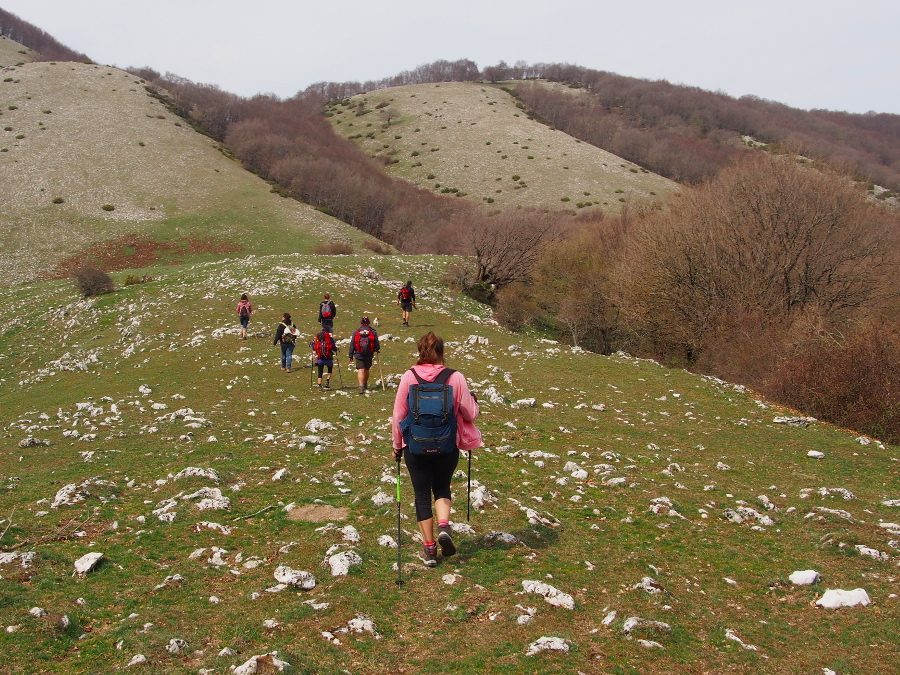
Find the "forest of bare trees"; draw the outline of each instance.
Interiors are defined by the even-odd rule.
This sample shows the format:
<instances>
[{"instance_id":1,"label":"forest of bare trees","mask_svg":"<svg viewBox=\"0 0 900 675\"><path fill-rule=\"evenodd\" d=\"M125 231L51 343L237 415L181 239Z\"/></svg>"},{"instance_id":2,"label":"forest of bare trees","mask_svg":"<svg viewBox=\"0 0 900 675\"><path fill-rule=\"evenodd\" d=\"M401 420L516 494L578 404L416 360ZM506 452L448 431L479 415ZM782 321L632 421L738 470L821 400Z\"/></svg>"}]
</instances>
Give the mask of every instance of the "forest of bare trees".
<instances>
[{"instance_id":1,"label":"forest of bare trees","mask_svg":"<svg viewBox=\"0 0 900 675\"><path fill-rule=\"evenodd\" d=\"M692 183L711 176L732 162L741 150L740 136L747 135L783 150L826 162L857 177L900 191L900 115L871 113L865 115L819 110L805 111L751 96L737 98L692 87L632 78L567 64L536 64L529 69L530 76L570 85L573 91L550 89L535 83L516 83L512 90L536 115L562 130L676 180Z\"/></svg>"},{"instance_id":2,"label":"forest of bare trees","mask_svg":"<svg viewBox=\"0 0 900 675\"><path fill-rule=\"evenodd\" d=\"M49 34L30 23L21 19L16 15L0 8L0 34L23 45L36 52L35 59L43 61L71 61L91 63L90 59L85 55L75 51L62 44Z\"/></svg>"},{"instance_id":3,"label":"forest of bare trees","mask_svg":"<svg viewBox=\"0 0 900 675\"><path fill-rule=\"evenodd\" d=\"M559 242L544 248L527 283L514 284L498 293L497 317L511 327L550 326L567 342L605 353L620 349L750 385L777 400L807 412L896 442L900 437L900 221L896 214L868 202L845 176L813 169L787 158L756 156L727 169L706 185L686 189L664 208L585 223Z\"/></svg>"}]
</instances>

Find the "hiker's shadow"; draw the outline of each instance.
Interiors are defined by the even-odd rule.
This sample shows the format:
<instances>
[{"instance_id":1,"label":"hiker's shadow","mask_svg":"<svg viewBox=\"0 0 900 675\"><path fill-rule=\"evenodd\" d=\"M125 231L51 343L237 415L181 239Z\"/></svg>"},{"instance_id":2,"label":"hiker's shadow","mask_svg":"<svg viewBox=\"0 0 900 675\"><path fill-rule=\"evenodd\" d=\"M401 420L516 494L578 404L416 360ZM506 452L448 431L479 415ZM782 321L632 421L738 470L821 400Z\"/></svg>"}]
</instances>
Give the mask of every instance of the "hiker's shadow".
<instances>
[{"instance_id":1,"label":"hiker's shadow","mask_svg":"<svg viewBox=\"0 0 900 675\"><path fill-rule=\"evenodd\" d=\"M460 540L458 547L458 553L460 561L464 561L475 556L480 552L486 550L507 550L519 548L536 549L542 549L557 544L559 537L559 528L540 526L535 526L502 533L493 533L476 538ZM509 535L516 539L511 539Z\"/></svg>"}]
</instances>

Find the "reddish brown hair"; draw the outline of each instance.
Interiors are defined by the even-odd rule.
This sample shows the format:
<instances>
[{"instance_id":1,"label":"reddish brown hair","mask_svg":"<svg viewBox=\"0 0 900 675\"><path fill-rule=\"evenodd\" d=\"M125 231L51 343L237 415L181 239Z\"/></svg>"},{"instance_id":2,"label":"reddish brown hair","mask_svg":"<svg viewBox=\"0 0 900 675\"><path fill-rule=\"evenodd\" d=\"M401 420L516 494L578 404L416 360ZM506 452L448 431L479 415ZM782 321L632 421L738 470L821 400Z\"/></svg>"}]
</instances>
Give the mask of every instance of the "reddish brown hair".
<instances>
[{"instance_id":1,"label":"reddish brown hair","mask_svg":"<svg viewBox=\"0 0 900 675\"><path fill-rule=\"evenodd\" d=\"M422 336L418 342L418 346L419 358L416 365L429 364L443 364L444 358L444 340L431 331Z\"/></svg>"}]
</instances>

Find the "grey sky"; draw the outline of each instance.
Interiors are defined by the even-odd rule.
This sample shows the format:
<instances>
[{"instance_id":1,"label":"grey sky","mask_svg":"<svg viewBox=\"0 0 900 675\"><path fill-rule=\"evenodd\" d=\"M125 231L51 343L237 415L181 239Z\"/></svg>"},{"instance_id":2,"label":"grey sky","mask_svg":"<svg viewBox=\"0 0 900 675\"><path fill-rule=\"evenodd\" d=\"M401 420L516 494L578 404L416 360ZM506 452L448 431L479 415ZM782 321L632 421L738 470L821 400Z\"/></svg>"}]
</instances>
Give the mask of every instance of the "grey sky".
<instances>
[{"instance_id":1,"label":"grey sky","mask_svg":"<svg viewBox=\"0 0 900 675\"><path fill-rule=\"evenodd\" d=\"M435 59L471 58L483 67L501 60L562 61L633 76L668 80L737 95L753 94L799 107L900 113L900 2L885 0L851 3L844 0L695 0L541 1L525 0L387 1L231 0L0 0L1 5L99 62L123 66L150 66L245 95L269 91L286 97L318 80L375 80Z\"/></svg>"}]
</instances>

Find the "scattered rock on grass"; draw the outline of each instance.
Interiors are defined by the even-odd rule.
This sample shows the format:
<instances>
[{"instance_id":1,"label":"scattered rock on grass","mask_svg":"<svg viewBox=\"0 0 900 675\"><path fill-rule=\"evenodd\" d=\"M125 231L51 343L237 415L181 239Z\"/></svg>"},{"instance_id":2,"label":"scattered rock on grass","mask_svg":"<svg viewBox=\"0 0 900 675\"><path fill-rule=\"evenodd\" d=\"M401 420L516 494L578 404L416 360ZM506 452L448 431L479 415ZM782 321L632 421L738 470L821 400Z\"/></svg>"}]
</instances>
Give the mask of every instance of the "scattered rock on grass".
<instances>
[{"instance_id":1,"label":"scattered rock on grass","mask_svg":"<svg viewBox=\"0 0 900 675\"><path fill-rule=\"evenodd\" d=\"M865 606L869 605L871 601L866 591L860 587L849 591L840 589L830 589L826 590L822 597L817 600L815 604L822 607L833 609L844 607L853 607L859 605Z\"/></svg>"},{"instance_id":2,"label":"scattered rock on grass","mask_svg":"<svg viewBox=\"0 0 900 675\"><path fill-rule=\"evenodd\" d=\"M568 652L570 647L568 641L559 637L544 636L530 644L526 652L527 657L543 651L557 651Z\"/></svg>"},{"instance_id":3,"label":"scattered rock on grass","mask_svg":"<svg viewBox=\"0 0 900 675\"><path fill-rule=\"evenodd\" d=\"M75 572L79 575L83 576L93 571L99 563L104 558L104 554L99 552L92 552L84 555L74 563Z\"/></svg>"},{"instance_id":4,"label":"scattered rock on grass","mask_svg":"<svg viewBox=\"0 0 900 675\"><path fill-rule=\"evenodd\" d=\"M231 670L234 675L254 675L273 672L281 672L290 667L289 663L278 658L276 650L267 654L253 656L241 665L236 667L232 666Z\"/></svg>"},{"instance_id":5,"label":"scattered rock on grass","mask_svg":"<svg viewBox=\"0 0 900 675\"><path fill-rule=\"evenodd\" d=\"M540 581L534 580L522 580L523 593L534 593L542 596L548 604L569 609L574 609L574 601L571 595L565 593L550 585Z\"/></svg>"},{"instance_id":6,"label":"scattered rock on grass","mask_svg":"<svg viewBox=\"0 0 900 675\"><path fill-rule=\"evenodd\" d=\"M790 574L788 578L793 585L803 586L804 585L811 585L817 583L821 580L820 574L814 570L799 570L801 571L796 571Z\"/></svg>"}]
</instances>

